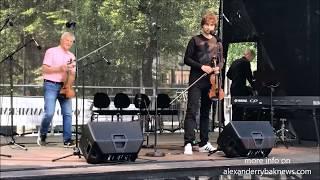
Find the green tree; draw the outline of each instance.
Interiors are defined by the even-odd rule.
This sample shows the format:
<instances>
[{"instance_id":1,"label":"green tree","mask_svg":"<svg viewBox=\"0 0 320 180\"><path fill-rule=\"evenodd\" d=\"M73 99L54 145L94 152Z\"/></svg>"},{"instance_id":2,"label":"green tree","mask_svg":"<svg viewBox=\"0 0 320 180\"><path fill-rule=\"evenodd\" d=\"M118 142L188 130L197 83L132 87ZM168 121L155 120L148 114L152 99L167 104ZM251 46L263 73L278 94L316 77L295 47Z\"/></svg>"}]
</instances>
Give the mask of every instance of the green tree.
<instances>
[{"instance_id":1,"label":"green tree","mask_svg":"<svg viewBox=\"0 0 320 180\"><path fill-rule=\"evenodd\" d=\"M5 28L1 33L0 56L3 58L22 44L28 42L33 36L43 47L40 52L36 49L33 43L29 43L26 47L14 56L17 68L15 66L14 84L40 84L42 79L40 70L45 50L58 44L61 31L74 31L76 35L76 41L73 51L77 50L77 59L109 42L113 43L93 55L79 62L79 79L84 78L86 85L101 86L135 86L152 87L154 82L155 61L158 53L160 60L160 66L158 66L160 81L171 69L178 69L178 65L181 61L188 41L194 35L199 34L201 16L207 9L218 12L219 1L201 0L197 1L191 0L93 0L62 1L52 0L43 1L37 0L14 1L4 0L0 2L0 21L4 21L8 15L13 16L14 26ZM76 21L76 28L69 29L64 25L68 21ZM8 83L7 77L8 69L2 66L1 71L4 75L3 82ZM111 66L99 61L103 56L111 61ZM40 95L41 89L33 92ZM87 93L92 94L92 90Z\"/></svg>"}]
</instances>

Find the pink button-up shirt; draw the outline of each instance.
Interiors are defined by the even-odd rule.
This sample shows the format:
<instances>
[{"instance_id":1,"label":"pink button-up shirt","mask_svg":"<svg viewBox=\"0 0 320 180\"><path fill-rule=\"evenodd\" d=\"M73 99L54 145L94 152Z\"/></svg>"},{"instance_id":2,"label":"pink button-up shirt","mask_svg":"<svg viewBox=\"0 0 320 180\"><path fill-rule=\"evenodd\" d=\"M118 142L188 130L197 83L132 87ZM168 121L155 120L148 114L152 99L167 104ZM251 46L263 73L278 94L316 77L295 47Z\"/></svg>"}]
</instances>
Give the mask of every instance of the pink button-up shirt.
<instances>
[{"instance_id":1,"label":"pink button-up shirt","mask_svg":"<svg viewBox=\"0 0 320 180\"><path fill-rule=\"evenodd\" d=\"M75 58L74 54L69 51L65 51L59 46L55 47L54 47L47 50L44 57L43 64L52 67L57 67L59 66L68 64L70 61L71 60L75 60ZM57 73L43 73L43 77L44 79L53 81L58 82L63 82L65 78L66 73L59 72ZM74 72L75 70L75 68L74 68L70 70Z\"/></svg>"}]
</instances>

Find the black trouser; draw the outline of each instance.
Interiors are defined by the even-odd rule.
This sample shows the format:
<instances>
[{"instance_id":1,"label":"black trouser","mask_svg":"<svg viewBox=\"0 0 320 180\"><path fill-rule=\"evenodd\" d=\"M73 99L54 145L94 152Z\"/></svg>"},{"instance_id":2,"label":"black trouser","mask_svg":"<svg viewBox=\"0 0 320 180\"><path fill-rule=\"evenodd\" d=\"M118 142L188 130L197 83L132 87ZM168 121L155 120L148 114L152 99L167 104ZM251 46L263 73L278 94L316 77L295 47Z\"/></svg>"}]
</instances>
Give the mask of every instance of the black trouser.
<instances>
[{"instance_id":1,"label":"black trouser","mask_svg":"<svg viewBox=\"0 0 320 180\"><path fill-rule=\"evenodd\" d=\"M209 98L208 96L208 92L210 88L208 85L204 86L199 85L195 85L188 90L188 101L185 120L184 127L185 135L184 133L184 138L185 144L189 143L193 143L195 139L195 130L197 127L196 119L198 110L199 110L199 99L200 101L200 141L199 145L200 147L204 145L208 142L209 138L208 139L209 126L208 128L209 122L209 114L212 102Z\"/></svg>"}]
</instances>

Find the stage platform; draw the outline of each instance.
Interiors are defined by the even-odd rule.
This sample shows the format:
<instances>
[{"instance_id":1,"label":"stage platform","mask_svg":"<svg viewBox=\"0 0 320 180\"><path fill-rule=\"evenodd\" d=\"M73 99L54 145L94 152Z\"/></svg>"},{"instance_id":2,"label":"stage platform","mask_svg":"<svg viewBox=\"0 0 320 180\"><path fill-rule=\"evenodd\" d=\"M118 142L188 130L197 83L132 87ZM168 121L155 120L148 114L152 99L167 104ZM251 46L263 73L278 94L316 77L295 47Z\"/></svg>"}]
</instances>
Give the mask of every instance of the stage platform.
<instances>
[{"instance_id":1,"label":"stage platform","mask_svg":"<svg viewBox=\"0 0 320 180\"><path fill-rule=\"evenodd\" d=\"M268 158L260 159L236 158L226 158L223 152L218 152L209 156L205 153L201 153L194 151L194 155L183 155L183 133L163 133L159 135L158 150L165 153L165 157L149 157L144 154L155 150L152 148L142 148L136 161L134 162L112 162L100 164L88 164L83 157L73 156L53 162L51 160L73 153L73 150L69 148L63 148L62 142L62 137L58 135L48 137L48 145L44 147L39 147L36 143L36 137L16 137L16 142L24 145L29 149L26 151L15 146L4 145L9 138L1 137L1 154L11 155L11 158L2 156L0 157L1 163L1 179L58 179L56 178L66 179L127 179L222 179L320 179L319 171L320 167L319 148L315 142L302 142L302 144L292 143L288 148L280 144L273 148ZM216 142L218 132L210 133L211 142ZM153 145L153 137L151 134L149 144ZM256 174L263 171L264 175Z\"/></svg>"}]
</instances>

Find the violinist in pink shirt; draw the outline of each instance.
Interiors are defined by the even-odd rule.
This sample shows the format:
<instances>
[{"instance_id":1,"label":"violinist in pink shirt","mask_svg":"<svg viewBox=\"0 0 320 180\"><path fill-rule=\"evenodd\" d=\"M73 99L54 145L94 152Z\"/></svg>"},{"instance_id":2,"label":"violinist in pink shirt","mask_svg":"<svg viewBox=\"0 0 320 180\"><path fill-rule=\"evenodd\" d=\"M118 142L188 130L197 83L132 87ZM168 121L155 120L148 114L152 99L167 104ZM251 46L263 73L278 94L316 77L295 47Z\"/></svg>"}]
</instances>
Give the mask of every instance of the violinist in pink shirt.
<instances>
[{"instance_id":1,"label":"violinist in pink shirt","mask_svg":"<svg viewBox=\"0 0 320 180\"><path fill-rule=\"evenodd\" d=\"M73 53L69 51L72 46L75 39L74 35L69 32L64 32L61 36L59 45L48 49L45 54L42 66L43 77L44 79L44 84L43 88L44 92L44 113L40 127L37 142L38 145L42 146L46 146L46 140L48 129L54 115L55 111L56 101L58 100L61 108L61 112L63 117L63 142L65 147L72 147L76 144L72 139L72 103L71 99L61 94L60 91L67 77L74 78L75 70L75 57ZM68 73L71 73L71 76L68 76Z\"/></svg>"}]
</instances>

